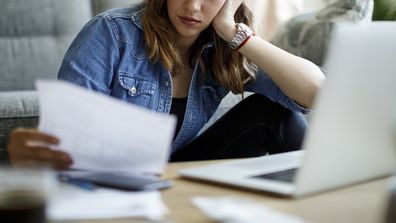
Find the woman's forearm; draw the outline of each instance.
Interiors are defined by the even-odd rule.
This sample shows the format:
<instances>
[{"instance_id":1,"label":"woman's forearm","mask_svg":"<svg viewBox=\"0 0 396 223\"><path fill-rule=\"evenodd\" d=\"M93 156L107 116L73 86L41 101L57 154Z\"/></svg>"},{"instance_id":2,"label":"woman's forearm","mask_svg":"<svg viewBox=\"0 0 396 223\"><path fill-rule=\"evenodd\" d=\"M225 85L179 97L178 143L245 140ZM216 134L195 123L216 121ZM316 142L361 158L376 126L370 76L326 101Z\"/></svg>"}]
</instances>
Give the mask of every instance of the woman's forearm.
<instances>
[{"instance_id":1,"label":"woman's forearm","mask_svg":"<svg viewBox=\"0 0 396 223\"><path fill-rule=\"evenodd\" d=\"M266 72L285 94L301 105L307 108L311 108L313 104L316 95L325 79L323 72L316 65L309 61L300 57L298 57L287 52L258 37L253 36L239 51L254 63L261 69Z\"/></svg>"}]
</instances>

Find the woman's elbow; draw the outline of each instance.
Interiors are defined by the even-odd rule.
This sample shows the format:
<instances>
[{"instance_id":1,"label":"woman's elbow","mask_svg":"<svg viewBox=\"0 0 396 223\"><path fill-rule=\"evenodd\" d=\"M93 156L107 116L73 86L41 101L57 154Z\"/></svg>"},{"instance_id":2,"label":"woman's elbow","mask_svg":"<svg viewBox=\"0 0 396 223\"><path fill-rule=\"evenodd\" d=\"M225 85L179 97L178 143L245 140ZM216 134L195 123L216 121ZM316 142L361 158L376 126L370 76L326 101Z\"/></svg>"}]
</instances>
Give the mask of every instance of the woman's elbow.
<instances>
[{"instance_id":1,"label":"woman's elbow","mask_svg":"<svg viewBox=\"0 0 396 223\"><path fill-rule=\"evenodd\" d=\"M326 79L322 72L320 70L320 74L316 75L316 77L311 80L308 87L307 86L306 95L303 106L304 106L307 108L312 109L314 105L316 98L320 91Z\"/></svg>"}]
</instances>

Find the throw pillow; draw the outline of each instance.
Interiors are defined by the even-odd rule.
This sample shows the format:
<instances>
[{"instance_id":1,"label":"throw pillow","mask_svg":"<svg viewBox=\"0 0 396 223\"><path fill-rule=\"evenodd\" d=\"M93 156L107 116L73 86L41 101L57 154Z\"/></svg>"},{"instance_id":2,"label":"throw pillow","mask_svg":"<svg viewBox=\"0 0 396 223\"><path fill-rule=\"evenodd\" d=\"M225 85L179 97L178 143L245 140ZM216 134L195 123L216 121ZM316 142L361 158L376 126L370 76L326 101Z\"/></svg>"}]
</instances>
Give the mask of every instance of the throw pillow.
<instances>
[{"instance_id":1,"label":"throw pillow","mask_svg":"<svg viewBox=\"0 0 396 223\"><path fill-rule=\"evenodd\" d=\"M316 13L304 14L293 18L286 23L273 38L272 43L281 48L289 52L307 59L313 62L319 66L323 65L324 60L328 46L330 42L331 35L334 25L340 22L353 22L357 23L364 22L371 22L373 10L373 0L337 0L335 1L328 1L325 7Z\"/></svg>"}]
</instances>

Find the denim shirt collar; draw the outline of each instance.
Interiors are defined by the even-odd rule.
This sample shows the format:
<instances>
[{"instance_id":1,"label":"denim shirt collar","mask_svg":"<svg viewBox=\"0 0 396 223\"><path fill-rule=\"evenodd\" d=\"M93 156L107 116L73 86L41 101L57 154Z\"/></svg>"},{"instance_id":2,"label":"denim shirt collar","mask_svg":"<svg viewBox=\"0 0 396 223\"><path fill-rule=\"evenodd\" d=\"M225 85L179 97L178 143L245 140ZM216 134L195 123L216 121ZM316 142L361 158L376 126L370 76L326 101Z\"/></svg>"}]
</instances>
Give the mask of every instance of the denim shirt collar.
<instances>
[{"instance_id":1,"label":"denim shirt collar","mask_svg":"<svg viewBox=\"0 0 396 223\"><path fill-rule=\"evenodd\" d=\"M145 9L143 4L142 4L140 9L137 10L136 13L133 14L131 18L133 23L139 28L142 30L143 30L143 25L142 18L144 10Z\"/></svg>"}]
</instances>

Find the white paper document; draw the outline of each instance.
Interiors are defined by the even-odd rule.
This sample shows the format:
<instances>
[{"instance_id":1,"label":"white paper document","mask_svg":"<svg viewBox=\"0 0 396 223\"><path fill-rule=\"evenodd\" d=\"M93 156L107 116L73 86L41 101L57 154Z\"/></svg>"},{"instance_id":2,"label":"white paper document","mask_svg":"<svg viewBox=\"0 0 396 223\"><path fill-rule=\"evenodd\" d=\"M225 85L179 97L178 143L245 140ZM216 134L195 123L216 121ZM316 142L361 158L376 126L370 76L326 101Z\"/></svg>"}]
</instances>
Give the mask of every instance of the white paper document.
<instances>
[{"instance_id":1,"label":"white paper document","mask_svg":"<svg viewBox=\"0 0 396 223\"><path fill-rule=\"evenodd\" d=\"M100 219L129 218L143 218L153 220L162 220L168 212L168 210L161 197L160 192L156 191L148 192L131 192L101 188L98 188L92 191L86 191L70 185L65 184L61 186L59 191L50 199L47 210L47 216L49 220L54 221L77 220Z\"/></svg>"},{"instance_id":2,"label":"white paper document","mask_svg":"<svg viewBox=\"0 0 396 223\"><path fill-rule=\"evenodd\" d=\"M62 142L55 149L67 152L74 161L72 168L78 169L99 171L155 173L162 173L167 163L177 119L173 116L160 114L110 97L99 93L95 92L61 81L38 81L36 85L39 93L40 113L39 130L59 138Z\"/></svg>"},{"instance_id":3,"label":"white paper document","mask_svg":"<svg viewBox=\"0 0 396 223\"><path fill-rule=\"evenodd\" d=\"M231 197L194 197L191 202L209 217L217 222L230 223L255 223L259 222L278 223L306 223L303 220L295 216L290 215L278 212L270 209L260 204L250 200L241 198Z\"/></svg>"}]
</instances>

